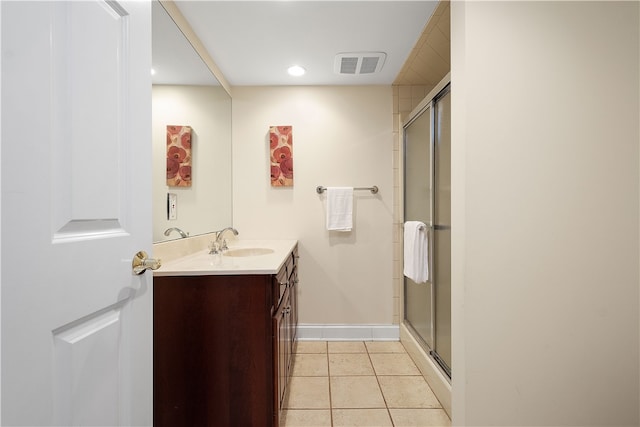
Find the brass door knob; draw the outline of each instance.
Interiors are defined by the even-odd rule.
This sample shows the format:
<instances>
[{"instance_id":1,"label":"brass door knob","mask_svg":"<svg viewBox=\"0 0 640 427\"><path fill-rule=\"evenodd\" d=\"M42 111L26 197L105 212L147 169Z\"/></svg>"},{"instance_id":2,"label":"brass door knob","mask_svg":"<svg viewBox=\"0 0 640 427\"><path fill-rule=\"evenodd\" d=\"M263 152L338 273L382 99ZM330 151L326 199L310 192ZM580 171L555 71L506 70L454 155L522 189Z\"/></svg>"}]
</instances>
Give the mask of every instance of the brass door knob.
<instances>
[{"instance_id":1,"label":"brass door knob","mask_svg":"<svg viewBox=\"0 0 640 427\"><path fill-rule=\"evenodd\" d=\"M148 269L157 270L162 264L160 259L156 259L148 258L148 254L144 251L140 251L134 255L132 262L132 270L135 275L140 275L144 273Z\"/></svg>"}]
</instances>

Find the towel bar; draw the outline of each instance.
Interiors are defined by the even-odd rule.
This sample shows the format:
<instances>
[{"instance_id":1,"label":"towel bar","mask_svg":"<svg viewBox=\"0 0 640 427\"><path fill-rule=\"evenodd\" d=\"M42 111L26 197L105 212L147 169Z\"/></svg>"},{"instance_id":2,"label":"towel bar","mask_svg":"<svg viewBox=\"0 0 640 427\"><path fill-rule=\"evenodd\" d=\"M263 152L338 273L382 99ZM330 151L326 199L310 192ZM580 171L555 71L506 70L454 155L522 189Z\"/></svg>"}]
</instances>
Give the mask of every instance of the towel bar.
<instances>
[{"instance_id":1,"label":"towel bar","mask_svg":"<svg viewBox=\"0 0 640 427\"><path fill-rule=\"evenodd\" d=\"M372 194L377 194L379 190L377 186L373 185L375 186L369 187L354 187L354 190L367 190L371 191ZM322 194L326 189L326 187L321 186L317 186L315 191L319 194Z\"/></svg>"},{"instance_id":2,"label":"towel bar","mask_svg":"<svg viewBox=\"0 0 640 427\"><path fill-rule=\"evenodd\" d=\"M440 224L433 225L430 223L426 224L425 224L427 228L432 228L435 230L451 230L451 226L447 225L438 225ZM420 229L423 229L425 227L420 227ZM404 222L402 225L404 229Z\"/></svg>"},{"instance_id":3,"label":"towel bar","mask_svg":"<svg viewBox=\"0 0 640 427\"><path fill-rule=\"evenodd\" d=\"M425 227L428 229L432 227L431 223L427 223L426 225L425 223L423 227L422 225L418 227L421 230L425 229ZM404 228L405 223L402 223L402 227Z\"/></svg>"}]
</instances>

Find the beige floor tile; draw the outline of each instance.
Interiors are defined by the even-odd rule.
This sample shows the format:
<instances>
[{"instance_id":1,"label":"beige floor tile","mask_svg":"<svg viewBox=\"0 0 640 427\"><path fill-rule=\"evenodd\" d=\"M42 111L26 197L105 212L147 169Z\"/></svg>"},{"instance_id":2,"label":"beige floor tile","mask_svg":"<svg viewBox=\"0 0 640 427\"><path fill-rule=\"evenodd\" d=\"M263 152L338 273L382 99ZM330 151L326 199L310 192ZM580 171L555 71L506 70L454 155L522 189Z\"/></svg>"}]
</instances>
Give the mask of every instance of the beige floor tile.
<instances>
[{"instance_id":1,"label":"beige floor tile","mask_svg":"<svg viewBox=\"0 0 640 427\"><path fill-rule=\"evenodd\" d=\"M335 409L333 412L333 427L392 427L393 425L389 416L387 409Z\"/></svg>"},{"instance_id":2,"label":"beige floor tile","mask_svg":"<svg viewBox=\"0 0 640 427\"><path fill-rule=\"evenodd\" d=\"M332 408L339 409L347 409L382 408L386 407L382 394L375 376L347 376L343 377L330 377L331 395Z\"/></svg>"},{"instance_id":3,"label":"beige floor tile","mask_svg":"<svg viewBox=\"0 0 640 427\"><path fill-rule=\"evenodd\" d=\"M308 341L298 342L288 396L282 416L281 427L372 427L376 426L417 427L449 427L452 423L400 342L332 342Z\"/></svg>"},{"instance_id":4,"label":"beige floor tile","mask_svg":"<svg viewBox=\"0 0 640 427\"><path fill-rule=\"evenodd\" d=\"M441 409L389 409L395 427L448 427L452 424L445 411Z\"/></svg>"},{"instance_id":5,"label":"beige floor tile","mask_svg":"<svg viewBox=\"0 0 640 427\"><path fill-rule=\"evenodd\" d=\"M330 408L329 390L329 381L328 377L290 377L288 397L283 405L287 409L326 409Z\"/></svg>"},{"instance_id":6,"label":"beige floor tile","mask_svg":"<svg viewBox=\"0 0 640 427\"><path fill-rule=\"evenodd\" d=\"M329 353L329 371L331 376L360 375L375 375L374 371L367 353Z\"/></svg>"},{"instance_id":7,"label":"beige floor tile","mask_svg":"<svg viewBox=\"0 0 640 427\"><path fill-rule=\"evenodd\" d=\"M328 363L327 354L318 354L311 353L307 354L295 354L292 375L293 376L328 376Z\"/></svg>"},{"instance_id":8,"label":"beige floor tile","mask_svg":"<svg viewBox=\"0 0 640 427\"><path fill-rule=\"evenodd\" d=\"M365 342L365 344L369 353L406 353L404 346L398 341L368 341L370 342Z\"/></svg>"},{"instance_id":9,"label":"beige floor tile","mask_svg":"<svg viewBox=\"0 0 640 427\"><path fill-rule=\"evenodd\" d=\"M329 341L328 344L328 349L329 353L366 353L366 348L364 342L358 341L348 341L344 342L338 341Z\"/></svg>"},{"instance_id":10,"label":"beige floor tile","mask_svg":"<svg viewBox=\"0 0 640 427\"><path fill-rule=\"evenodd\" d=\"M373 364L374 369L377 375L420 375L420 372L408 354L392 353L373 353L369 355Z\"/></svg>"},{"instance_id":11,"label":"beige floor tile","mask_svg":"<svg viewBox=\"0 0 640 427\"><path fill-rule=\"evenodd\" d=\"M440 408L442 407L431 389L422 376L379 376L378 379L380 385L386 402L389 408Z\"/></svg>"},{"instance_id":12,"label":"beige floor tile","mask_svg":"<svg viewBox=\"0 0 640 427\"><path fill-rule=\"evenodd\" d=\"M301 353L327 353L327 341L298 341L297 344L296 353L300 354Z\"/></svg>"},{"instance_id":13,"label":"beige floor tile","mask_svg":"<svg viewBox=\"0 0 640 427\"><path fill-rule=\"evenodd\" d=\"M310 409L302 410L296 410L290 409L282 411L282 418L280 423L280 427L331 427L331 411L328 409L314 410Z\"/></svg>"}]
</instances>

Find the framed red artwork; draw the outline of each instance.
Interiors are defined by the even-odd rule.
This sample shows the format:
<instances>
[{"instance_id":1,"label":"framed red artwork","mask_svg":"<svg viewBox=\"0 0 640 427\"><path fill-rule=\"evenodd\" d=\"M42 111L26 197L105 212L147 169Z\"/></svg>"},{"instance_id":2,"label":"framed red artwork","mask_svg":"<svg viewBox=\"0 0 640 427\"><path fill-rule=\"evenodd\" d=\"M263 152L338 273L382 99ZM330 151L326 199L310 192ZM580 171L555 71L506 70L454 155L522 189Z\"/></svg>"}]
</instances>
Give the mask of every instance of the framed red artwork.
<instances>
[{"instance_id":1,"label":"framed red artwork","mask_svg":"<svg viewBox=\"0 0 640 427\"><path fill-rule=\"evenodd\" d=\"M191 127L187 126L167 125L166 139L167 145L167 156L166 173L167 185L171 187L190 187L192 182L192 161L191 138Z\"/></svg>"},{"instance_id":2,"label":"framed red artwork","mask_svg":"<svg viewBox=\"0 0 640 427\"><path fill-rule=\"evenodd\" d=\"M292 145L293 141L292 134L292 126L271 126L269 131L270 139L270 178L272 187L282 187L293 186L293 164Z\"/></svg>"}]
</instances>

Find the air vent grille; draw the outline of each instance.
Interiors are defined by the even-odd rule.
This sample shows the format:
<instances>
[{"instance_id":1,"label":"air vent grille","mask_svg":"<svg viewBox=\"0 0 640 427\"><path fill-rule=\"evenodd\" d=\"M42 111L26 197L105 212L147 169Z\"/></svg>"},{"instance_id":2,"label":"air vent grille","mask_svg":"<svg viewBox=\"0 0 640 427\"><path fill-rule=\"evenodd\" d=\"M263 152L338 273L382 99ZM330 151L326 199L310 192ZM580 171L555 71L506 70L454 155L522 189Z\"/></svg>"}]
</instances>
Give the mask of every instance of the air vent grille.
<instances>
[{"instance_id":1,"label":"air vent grille","mask_svg":"<svg viewBox=\"0 0 640 427\"><path fill-rule=\"evenodd\" d=\"M367 74L371 74L379 72L384 64L386 58L386 54L382 52L363 52L359 53L341 53L336 55L334 65L334 72L338 74L352 75Z\"/></svg>"},{"instance_id":2,"label":"air vent grille","mask_svg":"<svg viewBox=\"0 0 640 427\"><path fill-rule=\"evenodd\" d=\"M377 65L379 61L379 57L363 57L361 66L360 71L361 74L367 74L374 73L376 69Z\"/></svg>"},{"instance_id":3,"label":"air vent grille","mask_svg":"<svg viewBox=\"0 0 640 427\"><path fill-rule=\"evenodd\" d=\"M357 69L358 61L359 59L356 57L343 57L340 63L340 71L338 71L342 74L355 74Z\"/></svg>"}]
</instances>

